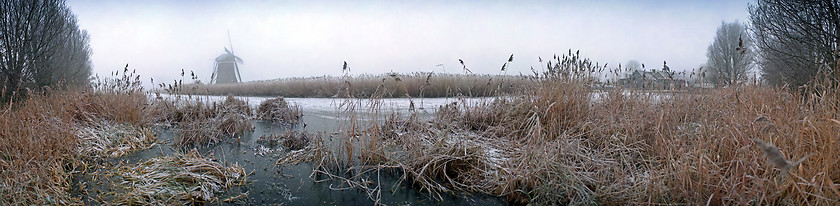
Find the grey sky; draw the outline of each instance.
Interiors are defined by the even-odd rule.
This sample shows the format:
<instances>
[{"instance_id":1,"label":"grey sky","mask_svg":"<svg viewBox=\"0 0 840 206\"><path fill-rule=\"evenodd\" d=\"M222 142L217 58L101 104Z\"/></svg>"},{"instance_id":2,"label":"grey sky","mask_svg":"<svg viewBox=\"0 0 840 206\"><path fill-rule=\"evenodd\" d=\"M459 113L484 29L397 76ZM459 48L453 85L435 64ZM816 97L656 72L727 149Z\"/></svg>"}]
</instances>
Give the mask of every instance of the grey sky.
<instances>
[{"instance_id":1,"label":"grey sky","mask_svg":"<svg viewBox=\"0 0 840 206\"><path fill-rule=\"evenodd\" d=\"M530 67L539 68L538 56L548 59L554 54L566 53L569 49L580 50L583 56L613 65L635 59L650 66L662 67L662 60L667 60L670 68L677 70L696 68L706 61L705 53L722 21L748 21L747 0L729 1L396 1L148 1L97 1L71 0L67 3L78 17L80 27L90 32L94 73L107 76L110 72L121 68L127 63L148 81L149 76L157 81L179 79L180 69L193 70L206 82L212 71L213 59L228 46L226 31L230 31L235 53L245 61L240 67L244 81L305 76L340 75L343 60L349 62L353 74L368 73L431 71L442 72L438 64L445 64L447 73L460 73L459 58L464 60L469 68L476 73L496 74L512 52L516 57L507 74L530 73Z\"/></svg>"}]
</instances>

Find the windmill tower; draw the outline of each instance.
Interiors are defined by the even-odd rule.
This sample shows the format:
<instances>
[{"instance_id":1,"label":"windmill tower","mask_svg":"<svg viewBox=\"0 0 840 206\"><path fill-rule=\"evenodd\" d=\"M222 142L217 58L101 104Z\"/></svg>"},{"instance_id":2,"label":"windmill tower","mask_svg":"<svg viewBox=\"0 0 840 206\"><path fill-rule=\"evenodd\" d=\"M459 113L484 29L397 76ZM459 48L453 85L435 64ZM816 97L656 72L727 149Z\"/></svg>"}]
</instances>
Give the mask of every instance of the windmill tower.
<instances>
[{"instance_id":1,"label":"windmill tower","mask_svg":"<svg viewBox=\"0 0 840 206\"><path fill-rule=\"evenodd\" d=\"M242 59L234 55L232 44L230 40L230 36L228 31L229 44L231 49L229 51L226 47L224 53L215 58L215 62L210 84L220 84L237 83L241 82L241 77L239 71L238 64L243 62Z\"/></svg>"}]
</instances>

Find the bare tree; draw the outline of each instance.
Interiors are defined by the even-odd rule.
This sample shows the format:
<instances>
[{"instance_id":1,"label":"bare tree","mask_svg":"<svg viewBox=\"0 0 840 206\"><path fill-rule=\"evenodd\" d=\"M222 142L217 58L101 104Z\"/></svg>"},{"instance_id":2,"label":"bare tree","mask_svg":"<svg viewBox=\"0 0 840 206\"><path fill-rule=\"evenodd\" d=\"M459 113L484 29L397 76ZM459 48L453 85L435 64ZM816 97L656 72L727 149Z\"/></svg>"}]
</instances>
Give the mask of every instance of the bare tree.
<instances>
[{"instance_id":1,"label":"bare tree","mask_svg":"<svg viewBox=\"0 0 840 206\"><path fill-rule=\"evenodd\" d=\"M723 22L721 26L717 29L716 37L707 50L707 76L708 80L718 86L731 85L747 78L747 73L751 70L755 57L753 46L753 40L747 32L747 28L742 24L736 21L729 23Z\"/></svg>"},{"instance_id":2,"label":"bare tree","mask_svg":"<svg viewBox=\"0 0 840 206\"><path fill-rule=\"evenodd\" d=\"M0 2L0 82L3 82L4 96L8 96L29 87L37 88L62 82L69 84L88 84L89 80L91 67L90 62L89 36L86 32L78 29L76 18L62 0L5 0Z\"/></svg>"},{"instance_id":3,"label":"bare tree","mask_svg":"<svg viewBox=\"0 0 840 206\"><path fill-rule=\"evenodd\" d=\"M836 68L838 43L840 32L840 0L825 0L821 1L807 0L757 0L756 4L750 6L749 10L757 45L760 53L760 65L764 74L764 78L770 82L781 85L786 83L793 87L803 85L812 80L819 71L824 68L824 73L836 80L840 79L840 72L835 71L831 68Z\"/></svg>"}]
</instances>

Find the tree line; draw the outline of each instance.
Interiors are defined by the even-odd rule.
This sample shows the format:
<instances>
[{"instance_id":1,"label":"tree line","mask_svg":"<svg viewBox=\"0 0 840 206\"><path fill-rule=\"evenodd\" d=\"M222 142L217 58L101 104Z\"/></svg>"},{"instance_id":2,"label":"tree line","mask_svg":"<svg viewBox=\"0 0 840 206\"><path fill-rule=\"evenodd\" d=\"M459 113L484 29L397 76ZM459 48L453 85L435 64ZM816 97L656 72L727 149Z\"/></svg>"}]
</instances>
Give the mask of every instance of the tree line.
<instances>
[{"instance_id":1,"label":"tree line","mask_svg":"<svg viewBox=\"0 0 840 206\"><path fill-rule=\"evenodd\" d=\"M840 80L838 65L840 33L840 0L813 1L809 0L758 0L749 6L750 21L748 25L737 22L724 23L718 28L717 35L707 51L707 62L701 71L716 85L729 85L747 79L749 71L757 69L768 83L796 88L805 85L814 79L823 77L836 81ZM91 72L89 37L87 32L78 28L76 17L63 0L2 0L0 4L0 87L0 99L23 95L30 89L39 89L48 86L89 85Z\"/></svg>"},{"instance_id":2,"label":"tree line","mask_svg":"<svg viewBox=\"0 0 840 206\"><path fill-rule=\"evenodd\" d=\"M786 85L792 88L799 88L817 78L826 78L837 83L840 78L840 74L837 70L839 53L838 43L840 36L840 1L836 0L758 0L749 6L750 25L745 25L738 22L725 22L718 28L717 35L707 51L707 62L704 68L709 80L719 86L733 84L746 79L748 71L757 68L766 82L776 85Z\"/></svg>"},{"instance_id":3,"label":"tree line","mask_svg":"<svg viewBox=\"0 0 840 206\"><path fill-rule=\"evenodd\" d=\"M26 95L27 91L43 89L47 86L56 86L85 85L90 83L91 71L89 37L87 32L78 28L76 17L63 0L2 0L0 4L0 82L2 86L1 98L7 99L12 97Z\"/></svg>"}]
</instances>

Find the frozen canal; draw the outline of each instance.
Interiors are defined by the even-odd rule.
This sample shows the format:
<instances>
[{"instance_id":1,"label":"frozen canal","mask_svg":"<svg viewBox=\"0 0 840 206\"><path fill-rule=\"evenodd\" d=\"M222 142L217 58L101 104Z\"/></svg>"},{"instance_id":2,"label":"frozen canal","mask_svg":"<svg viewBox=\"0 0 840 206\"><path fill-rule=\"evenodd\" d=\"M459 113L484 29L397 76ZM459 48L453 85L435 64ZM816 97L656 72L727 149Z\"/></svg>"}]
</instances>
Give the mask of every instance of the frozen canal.
<instances>
[{"instance_id":1,"label":"frozen canal","mask_svg":"<svg viewBox=\"0 0 840 206\"><path fill-rule=\"evenodd\" d=\"M246 169L248 183L244 186L235 187L218 196L220 200L248 192L247 197L227 204L234 205L271 205L275 204L288 205L370 205L375 204L365 193L357 190L334 190L329 187L340 187L341 181L330 181L317 183L309 177L312 171L312 165L306 163L285 167L276 167L275 163L281 155L289 152L281 147L267 147L256 142L260 136L280 134L286 130L306 131L313 134L319 132L326 134L335 132L346 118L339 107L346 99L314 98L286 98L289 103L300 105L303 111L302 123L291 127L277 125L269 121L253 120L254 132L247 132L240 138L241 144L227 143L197 147L202 155L214 154L215 158L227 165L238 164ZM486 195L442 193L444 200L439 201L405 181L398 185L399 174L387 175L383 173L381 177L382 189L382 203L390 205L504 205L503 199ZM367 100L355 100L357 117L361 120L377 115L384 116L394 112L404 115L409 114L410 101L414 101L416 113L428 117L441 105L461 100L454 98L421 99L384 99L378 100L382 113L372 113L367 106L372 104ZM118 160L129 163L140 162L163 155L170 155L180 148L171 145L176 135L176 128L159 128L157 134L164 143L147 150L128 155ZM261 102L270 98L256 97L241 97L254 109ZM213 96L202 96L199 101L223 101L227 97ZM464 102L476 101L479 99L468 99ZM192 102L198 98L193 95ZM174 98L172 95L164 98ZM303 123L307 125L304 130Z\"/></svg>"}]
</instances>

